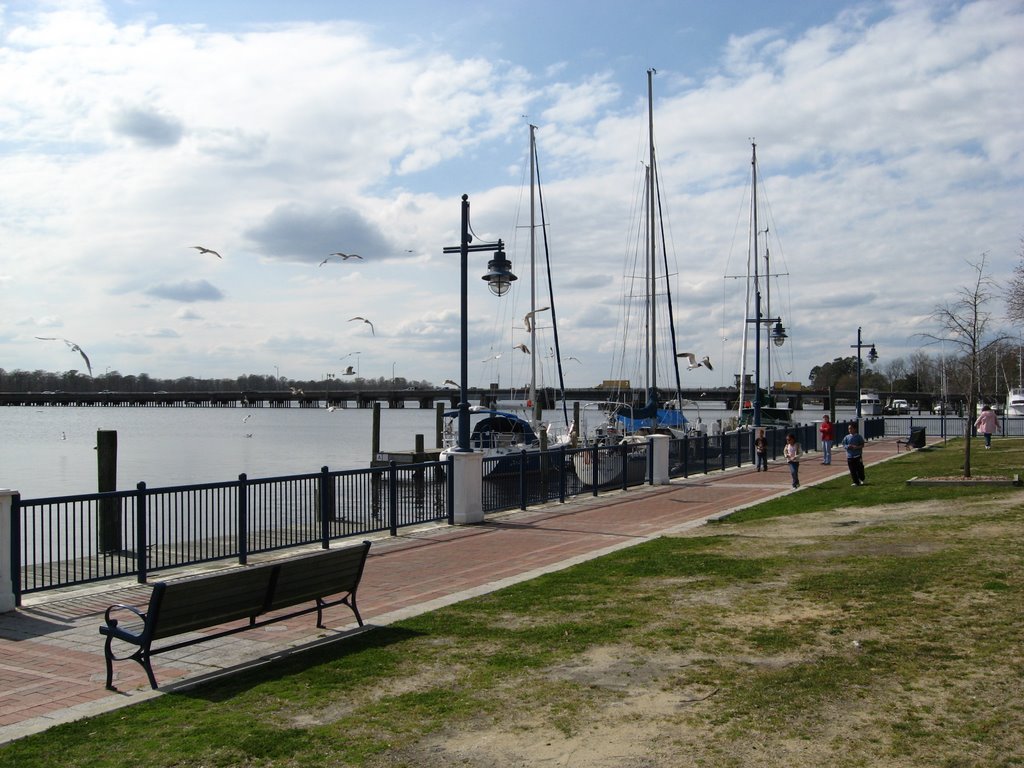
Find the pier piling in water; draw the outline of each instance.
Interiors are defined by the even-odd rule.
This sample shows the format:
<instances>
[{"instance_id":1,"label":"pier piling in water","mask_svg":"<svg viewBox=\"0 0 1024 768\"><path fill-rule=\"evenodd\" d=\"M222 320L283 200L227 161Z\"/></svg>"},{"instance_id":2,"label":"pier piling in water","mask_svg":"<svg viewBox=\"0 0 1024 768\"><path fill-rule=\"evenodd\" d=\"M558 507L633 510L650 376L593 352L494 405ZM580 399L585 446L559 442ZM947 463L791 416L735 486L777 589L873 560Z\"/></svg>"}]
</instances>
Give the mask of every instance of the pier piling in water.
<instances>
[{"instance_id":1,"label":"pier piling in water","mask_svg":"<svg viewBox=\"0 0 1024 768\"><path fill-rule=\"evenodd\" d=\"M114 497L99 499L98 514L98 543L100 551L106 553L114 553L123 550L122 541L120 499ZM117 491L117 432L113 430L97 430L97 476L99 493Z\"/></svg>"}]
</instances>

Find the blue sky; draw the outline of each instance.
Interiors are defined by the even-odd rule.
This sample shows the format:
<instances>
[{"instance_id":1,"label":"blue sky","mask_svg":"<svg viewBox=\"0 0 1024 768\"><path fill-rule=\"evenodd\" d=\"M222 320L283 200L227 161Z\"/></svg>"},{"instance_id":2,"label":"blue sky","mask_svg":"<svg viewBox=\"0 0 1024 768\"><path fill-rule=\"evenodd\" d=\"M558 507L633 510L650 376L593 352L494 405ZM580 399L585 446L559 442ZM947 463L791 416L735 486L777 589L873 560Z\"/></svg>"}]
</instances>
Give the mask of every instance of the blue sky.
<instances>
[{"instance_id":1,"label":"blue sky","mask_svg":"<svg viewBox=\"0 0 1024 768\"><path fill-rule=\"evenodd\" d=\"M1021 254L1024 165L1024 9L1017 2L379 2L0 2L0 368L81 371L78 354L36 336L70 338L88 352L96 373L231 377L259 371L301 380L341 372L355 358L363 377L458 378L458 267L441 249L458 242L460 196L470 194L474 230L484 239L505 239L520 282L499 302L478 284L471 293L471 385L525 382L522 316L529 308L524 180L529 122L536 123L559 327L568 385L635 376L620 368L624 280L647 139L646 70L655 67L655 140L675 271L673 296L680 346L717 361L714 371L685 372L685 386L726 386L737 371L745 311L740 275L746 267L751 137L756 137L772 267L772 314L782 315L790 335L771 378L806 381L811 366L851 353L859 325L885 361L911 354L936 330L930 312L972 278L967 262L986 254L994 278L1005 283ZM332 251L358 252L366 258L317 266ZM222 260L190 248L200 244L219 251ZM537 348L551 349L546 327Z\"/></svg>"}]
</instances>

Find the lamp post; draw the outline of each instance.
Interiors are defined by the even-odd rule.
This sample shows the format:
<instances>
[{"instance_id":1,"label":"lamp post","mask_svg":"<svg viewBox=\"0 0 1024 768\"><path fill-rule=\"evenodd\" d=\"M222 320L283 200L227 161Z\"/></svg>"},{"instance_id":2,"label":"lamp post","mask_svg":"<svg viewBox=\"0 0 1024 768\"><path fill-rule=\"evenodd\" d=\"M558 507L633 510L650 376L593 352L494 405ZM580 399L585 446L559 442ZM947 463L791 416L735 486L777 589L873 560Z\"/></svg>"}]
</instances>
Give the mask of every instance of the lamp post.
<instances>
[{"instance_id":1,"label":"lamp post","mask_svg":"<svg viewBox=\"0 0 1024 768\"><path fill-rule=\"evenodd\" d=\"M766 318L762 316L761 305L761 295L758 287L755 291L755 318L748 318L746 322L755 324L755 364L754 427L761 427L761 410L762 406L760 380L761 338L761 326L775 323L770 333L773 344L777 347L781 347L785 342L787 335L780 318Z\"/></svg>"},{"instance_id":2,"label":"lamp post","mask_svg":"<svg viewBox=\"0 0 1024 768\"><path fill-rule=\"evenodd\" d=\"M336 377L334 373L325 374L326 387L325 404L325 408L330 408L329 395L330 381Z\"/></svg>"},{"instance_id":3,"label":"lamp post","mask_svg":"<svg viewBox=\"0 0 1024 768\"><path fill-rule=\"evenodd\" d=\"M461 241L459 246L444 247L443 254L459 253L461 257L460 309L461 313L460 382L460 401L458 407L458 440L456 452L471 452L468 395L468 253L492 251L494 255L488 264L488 272L481 277L488 282L489 289L497 296L504 296L517 278L511 271L511 263L505 258L503 241L499 239L496 243L482 243L472 244L469 222L470 203L467 194L462 195L461 221Z\"/></svg>"},{"instance_id":4,"label":"lamp post","mask_svg":"<svg viewBox=\"0 0 1024 768\"><path fill-rule=\"evenodd\" d=\"M859 422L862 416L861 391L862 362L861 355L861 350L866 347L870 347L868 354L868 360L872 364L878 360L878 354L874 343L862 342L862 329L858 326L857 333L857 343L850 348L857 348L857 390L856 395L857 399L856 414L857 421Z\"/></svg>"}]
</instances>

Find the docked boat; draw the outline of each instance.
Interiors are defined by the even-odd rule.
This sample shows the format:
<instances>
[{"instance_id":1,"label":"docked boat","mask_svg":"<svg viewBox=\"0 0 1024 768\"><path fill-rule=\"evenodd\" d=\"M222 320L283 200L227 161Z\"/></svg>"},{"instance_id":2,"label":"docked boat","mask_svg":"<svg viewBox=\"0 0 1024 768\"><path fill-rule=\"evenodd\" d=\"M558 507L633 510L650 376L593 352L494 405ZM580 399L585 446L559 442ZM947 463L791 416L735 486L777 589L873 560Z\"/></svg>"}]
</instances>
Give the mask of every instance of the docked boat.
<instances>
[{"instance_id":1,"label":"docked boat","mask_svg":"<svg viewBox=\"0 0 1024 768\"><path fill-rule=\"evenodd\" d=\"M555 307L553 294L550 290L550 270L548 270L549 301L547 306L538 307L536 293L536 242L535 231L537 227L535 201L538 197L536 132L536 126L530 125L530 308L524 319L525 340L514 346L530 354L530 381L522 416L511 411L471 407L470 414L483 416L471 425L470 450L484 454L483 477L492 478L522 472L525 452L525 471L538 471L541 467L541 451L569 441L568 415L565 410L564 384L559 363L559 380L567 428L556 432L550 424L543 424L540 419L541 406L537 393L537 331L540 313L549 312L554 330ZM445 414L447 421L443 430L444 446L439 458L444 461L457 445L455 423L459 412L453 411ZM556 362L560 360L558 337L555 330L553 351Z\"/></svg>"},{"instance_id":2,"label":"docked boat","mask_svg":"<svg viewBox=\"0 0 1024 768\"><path fill-rule=\"evenodd\" d=\"M876 416L882 414L882 403L878 393L871 390L862 390L859 395L860 412L862 416Z\"/></svg>"},{"instance_id":3,"label":"docked boat","mask_svg":"<svg viewBox=\"0 0 1024 768\"><path fill-rule=\"evenodd\" d=\"M770 391L766 393L761 384L762 354L765 358L769 381L771 381L773 347L781 347L787 337L780 319L771 315L770 277L778 276L771 273L769 248L766 241L763 256L765 267L763 275L760 268L759 241L762 235L767 237L768 228L761 229L759 222L757 145L752 143L749 248L745 275L732 277L743 277L746 285L744 310L745 310L737 387L739 394L735 421L737 432L762 427L786 428L793 425L792 411L788 406L780 405ZM753 347L754 369L752 382L748 377L748 344L751 326L754 334ZM767 326L774 326L768 333ZM754 391L748 393L748 386Z\"/></svg>"},{"instance_id":4,"label":"docked boat","mask_svg":"<svg viewBox=\"0 0 1024 768\"><path fill-rule=\"evenodd\" d=\"M1015 387L1010 389L1007 395L1005 415L1010 416L1019 417L1024 416L1024 387Z\"/></svg>"},{"instance_id":5,"label":"docked boat","mask_svg":"<svg viewBox=\"0 0 1024 768\"><path fill-rule=\"evenodd\" d=\"M657 433L681 438L689 430L689 421L677 406L682 402L674 327L667 265L658 263L658 245L664 246L660 216L653 125L653 70L648 70L649 162L646 166L643 197L644 247L639 255L637 283L645 286L640 296L624 296L628 317L631 301L642 307L642 317L634 325L644 329L643 338L623 352L623 362L630 356L643 359L643 376L646 382L641 394L644 398L642 405L615 403L588 404L584 407L597 407L602 414L601 423L591 428L584 422L581 433L583 447L598 447L597 451L582 451L573 457L576 474L584 485L608 486L622 484L624 471L627 483L640 481L646 475L649 437ZM658 343L659 329L668 332L671 350L671 359L675 374L675 397L668 401L663 400L658 389ZM658 307L657 297L664 297L663 317Z\"/></svg>"}]
</instances>

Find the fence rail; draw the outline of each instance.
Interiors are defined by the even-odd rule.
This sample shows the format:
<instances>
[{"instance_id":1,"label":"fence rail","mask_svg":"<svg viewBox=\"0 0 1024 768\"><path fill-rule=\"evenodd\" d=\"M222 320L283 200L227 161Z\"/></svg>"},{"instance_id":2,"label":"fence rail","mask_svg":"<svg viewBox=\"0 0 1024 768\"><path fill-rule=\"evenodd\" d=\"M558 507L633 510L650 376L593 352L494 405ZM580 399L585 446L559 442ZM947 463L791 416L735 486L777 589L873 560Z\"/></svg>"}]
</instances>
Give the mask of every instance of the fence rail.
<instances>
[{"instance_id":1,"label":"fence rail","mask_svg":"<svg viewBox=\"0 0 1024 768\"><path fill-rule=\"evenodd\" d=\"M319 473L252 480L241 474L236 481L150 489L140 482L135 490L24 500L14 495L11 538L13 579L18 603L22 594L107 579L134 576L144 583L150 572L218 560L235 559L244 565L251 554L316 543L326 548L335 540L388 531L395 536L400 528L430 521L451 521L451 473L442 461L330 472L325 466Z\"/></svg>"},{"instance_id":2,"label":"fence rail","mask_svg":"<svg viewBox=\"0 0 1024 768\"><path fill-rule=\"evenodd\" d=\"M395 536L400 528L432 521L453 521L452 471L444 461L329 472L326 466L318 473L259 479L240 475L236 481L150 489L142 482L133 490L25 500L13 496L11 543L12 576L17 604L22 594L100 580L134 576L143 583L151 572L217 560L235 559L244 565L249 555L316 543L326 548L335 540L387 532ZM566 448L483 461L482 507L485 513L516 509L653 482L653 452L648 441L625 446ZM674 439L669 442L669 476L678 479L753 463L753 429L741 432ZM864 420L865 439L909 435L911 428L924 426L932 437L959 437L968 425L963 417L886 416ZM765 427L769 459L781 456L786 433L793 432L805 452L819 448L817 424L785 428ZM1001 418L1002 434L1024 436L1024 418ZM848 421L835 424L837 439L845 435Z\"/></svg>"}]
</instances>

